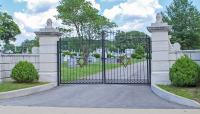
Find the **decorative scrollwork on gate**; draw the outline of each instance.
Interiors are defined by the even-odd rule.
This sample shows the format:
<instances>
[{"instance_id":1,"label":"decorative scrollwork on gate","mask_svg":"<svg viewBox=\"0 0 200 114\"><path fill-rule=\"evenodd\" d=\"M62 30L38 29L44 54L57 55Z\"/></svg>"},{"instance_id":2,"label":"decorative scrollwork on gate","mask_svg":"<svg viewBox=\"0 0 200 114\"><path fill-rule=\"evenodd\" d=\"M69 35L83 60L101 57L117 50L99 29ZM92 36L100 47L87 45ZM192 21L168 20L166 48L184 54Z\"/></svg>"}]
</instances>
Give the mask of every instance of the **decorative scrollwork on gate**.
<instances>
[{"instance_id":1,"label":"decorative scrollwork on gate","mask_svg":"<svg viewBox=\"0 0 200 114\"><path fill-rule=\"evenodd\" d=\"M127 55L123 55L119 57L120 61L120 63L126 68L130 63L131 65L131 58L128 58Z\"/></svg>"}]
</instances>

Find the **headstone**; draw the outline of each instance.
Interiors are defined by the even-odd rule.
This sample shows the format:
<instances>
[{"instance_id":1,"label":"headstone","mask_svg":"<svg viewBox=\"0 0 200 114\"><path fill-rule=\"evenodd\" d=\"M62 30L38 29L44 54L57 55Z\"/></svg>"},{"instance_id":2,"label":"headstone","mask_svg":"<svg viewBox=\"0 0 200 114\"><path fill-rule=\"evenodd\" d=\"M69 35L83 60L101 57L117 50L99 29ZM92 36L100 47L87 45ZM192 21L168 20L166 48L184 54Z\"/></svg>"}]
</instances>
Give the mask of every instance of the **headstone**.
<instances>
[{"instance_id":1,"label":"headstone","mask_svg":"<svg viewBox=\"0 0 200 114\"><path fill-rule=\"evenodd\" d=\"M64 57L64 61L67 62L70 58L70 56L69 55L65 55Z\"/></svg>"},{"instance_id":2,"label":"headstone","mask_svg":"<svg viewBox=\"0 0 200 114\"><path fill-rule=\"evenodd\" d=\"M77 67L77 58L73 57L74 58L71 58L67 60L68 62L68 67L73 67L71 68L76 67Z\"/></svg>"},{"instance_id":3,"label":"headstone","mask_svg":"<svg viewBox=\"0 0 200 114\"><path fill-rule=\"evenodd\" d=\"M135 53L135 50L133 49L125 49L125 53L129 59L130 57L131 59L131 55Z\"/></svg>"},{"instance_id":4,"label":"headstone","mask_svg":"<svg viewBox=\"0 0 200 114\"><path fill-rule=\"evenodd\" d=\"M89 64L93 64L96 63L96 58L92 56L89 56L88 58L88 62Z\"/></svg>"},{"instance_id":5,"label":"headstone","mask_svg":"<svg viewBox=\"0 0 200 114\"><path fill-rule=\"evenodd\" d=\"M106 58L106 63L111 64L117 64L118 60L117 58Z\"/></svg>"}]
</instances>

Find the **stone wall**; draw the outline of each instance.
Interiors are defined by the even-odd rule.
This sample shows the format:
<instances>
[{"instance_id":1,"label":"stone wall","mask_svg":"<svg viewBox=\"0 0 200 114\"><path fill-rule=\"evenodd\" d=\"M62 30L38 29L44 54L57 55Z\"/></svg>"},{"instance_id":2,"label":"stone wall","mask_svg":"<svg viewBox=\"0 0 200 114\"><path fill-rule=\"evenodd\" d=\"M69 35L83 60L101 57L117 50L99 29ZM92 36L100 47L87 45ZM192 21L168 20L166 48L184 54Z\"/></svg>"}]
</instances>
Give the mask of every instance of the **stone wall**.
<instances>
[{"instance_id":1,"label":"stone wall","mask_svg":"<svg viewBox=\"0 0 200 114\"><path fill-rule=\"evenodd\" d=\"M177 51L170 51L170 61L169 59L170 63L170 67L174 64L177 59L184 55L186 55L190 58L196 62L200 65L200 50L181 50Z\"/></svg>"},{"instance_id":2,"label":"stone wall","mask_svg":"<svg viewBox=\"0 0 200 114\"><path fill-rule=\"evenodd\" d=\"M20 61L25 61L25 60L30 62L33 63L37 70L39 71L39 54L0 54L0 81L4 81L8 79L9 81L10 77L10 74L12 69L15 65L17 63Z\"/></svg>"}]
</instances>

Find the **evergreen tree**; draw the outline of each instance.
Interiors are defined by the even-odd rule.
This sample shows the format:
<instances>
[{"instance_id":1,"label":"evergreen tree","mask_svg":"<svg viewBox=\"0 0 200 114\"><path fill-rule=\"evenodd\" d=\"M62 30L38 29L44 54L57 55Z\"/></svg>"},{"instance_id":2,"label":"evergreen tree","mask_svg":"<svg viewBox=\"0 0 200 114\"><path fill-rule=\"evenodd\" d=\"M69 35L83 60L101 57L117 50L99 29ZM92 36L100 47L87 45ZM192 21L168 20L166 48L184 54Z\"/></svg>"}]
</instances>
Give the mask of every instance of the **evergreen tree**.
<instances>
[{"instance_id":1,"label":"evergreen tree","mask_svg":"<svg viewBox=\"0 0 200 114\"><path fill-rule=\"evenodd\" d=\"M170 34L172 35L171 42L173 43L177 42L181 44L183 50L184 49L195 49L200 48L200 13L195 6L194 6L191 4L193 3L188 0L173 0L172 4L167 7L167 11L162 15L164 16L163 20L174 27L171 28L173 29L171 33Z\"/></svg>"}]
</instances>

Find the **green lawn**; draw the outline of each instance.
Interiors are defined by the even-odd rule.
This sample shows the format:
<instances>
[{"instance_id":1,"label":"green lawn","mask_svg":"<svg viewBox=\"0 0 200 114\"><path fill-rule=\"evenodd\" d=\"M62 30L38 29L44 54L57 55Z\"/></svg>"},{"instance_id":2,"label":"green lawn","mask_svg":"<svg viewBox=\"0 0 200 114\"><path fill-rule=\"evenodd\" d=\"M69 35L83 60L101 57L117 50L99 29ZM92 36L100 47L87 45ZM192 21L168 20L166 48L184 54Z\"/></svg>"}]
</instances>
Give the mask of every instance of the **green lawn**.
<instances>
[{"instance_id":1,"label":"green lawn","mask_svg":"<svg viewBox=\"0 0 200 114\"><path fill-rule=\"evenodd\" d=\"M0 84L0 92L4 92L9 91L20 89L27 88L40 85L47 84L47 83L38 82L36 83L37 82L33 83L22 83L8 82L4 82Z\"/></svg>"},{"instance_id":2,"label":"green lawn","mask_svg":"<svg viewBox=\"0 0 200 114\"><path fill-rule=\"evenodd\" d=\"M67 81L72 81L77 80L90 75L95 74L96 74L102 71L102 65L101 63L91 64L87 65L83 67L78 67L72 68L68 67L67 63L63 63L61 70L62 74L61 72L62 76L61 77L62 79L60 80ZM120 66L120 64L106 64L106 68L107 70L115 68Z\"/></svg>"},{"instance_id":3,"label":"green lawn","mask_svg":"<svg viewBox=\"0 0 200 114\"><path fill-rule=\"evenodd\" d=\"M94 64L89 64L81 68L82 67L76 67L72 68L68 67L67 62L66 62L62 64L61 69L61 80L67 82L73 81L76 80L83 78L88 77L91 75L96 74L102 71L102 64L100 61L98 64L98 62ZM121 67L119 66L123 67L120 63L116 64L105 64L106 70L109 70L114 68ZM132 62L132 64L135 63L142 61L140 60L132 60L131 64Z\"/></svg>"},{"instance_id":4,"label":"green lawn","mask_svg":"<svg viewBox=\"0 0 200 114\"><path fill-rule=\"evenodd\" d=\"M183 97L188 98L193 100L197 100L195 101L200 102L200 87L177 87L170 85L158 85L159 87L167 91Z\"/></svg>"}]
</instances>

